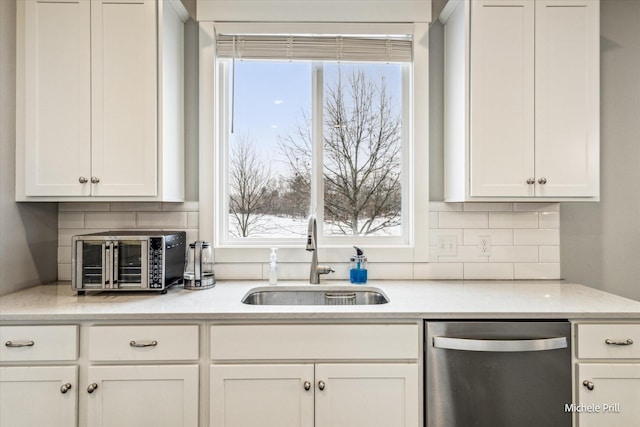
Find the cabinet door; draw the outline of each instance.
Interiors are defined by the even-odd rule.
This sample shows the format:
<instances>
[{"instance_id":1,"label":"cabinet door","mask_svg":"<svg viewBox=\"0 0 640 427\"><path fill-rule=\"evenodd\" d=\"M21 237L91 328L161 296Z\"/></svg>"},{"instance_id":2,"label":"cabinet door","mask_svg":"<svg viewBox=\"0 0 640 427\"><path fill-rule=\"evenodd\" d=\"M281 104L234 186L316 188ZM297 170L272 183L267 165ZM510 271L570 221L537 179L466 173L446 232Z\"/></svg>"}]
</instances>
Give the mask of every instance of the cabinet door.
<instances>
[{"instance_id":1,"label":"cabinet door","mask_svg":"<svg viewBox=\"0 0 640 427\"><path fill-rule=\"evenodd\" d=\"M77 366L71 366L59 367L53 366L45 367L0 367L0 426L45 427L71 427L77 425Z\"/></svg>"},{"instance_id":2,"label":"cabinet door","mask_svg":"<svg viewBox=\"0 0 640 427\"><path fill-rule=\"evenodd\" d=\"M528 0L478 0L471 3L470 110L470 193L472 197L534 196L534 185L527 183L528 178L534 178L534 3Z\"/></svg>"},{"instance_id":3,"label":"cabinet door","mask_svg":"<svg viewBox=\"0 0 640 427\"><path fill-rule=\"evenodd\" d=\"M91 142L90 47L90 1L26 0L24 4L24 81L19 86L24 88L24 124L25 154L24 172L26 196L81 196L90 194L90 184L81 181L90 177Z\"/></svg>"},{"instance_id":4,"label":"cabinet door","mask_svg":"<svg viewBox=\"0 0 640 427\"><path fill-rule=\"evenodd\" d=\"M90 388L81 390L88 396L87 410L88 414L87 425L101 427L139 427L143 426L194 427L198 426L198 366L193 365L169 366L146 365L144 366L91 366L88 370L88 385L94 390L89 393Z\"/></svg>"},{"instance_id":5,"label":"cabinet door","mask_svg":"<svg viewBox=\"0 0 640 427\"><path fill-rule=\"evenodd\" d=\"M578 404L584 409L578 412L577 418L579 427L604 427L608 426L625 427L636 427L640 418L640 372L640 364L624 364L620 363L600 364L578 363L577 389ZM592 384L584 385L585 380ZM594 388L591 391L587 386ZM587 410L590 405L591 411Z\"/></svg>"},{"instance_id":6,"label":"cabinet door","mask_svg":"<svg viewBox=\"0 0 640 427\"><path fill-rule=\"evenodd\" d=\"M92 185L92 195L97 196L155 196L157 192L157 68L156 15L155 2L151 0L109 0L91 1L92 117L92 174L99 182Z\"/></svg>"},{"instance_id":7,"label":"cabinet door","mask_svg":"<svg viewBox=\"0 0 640 427\"><path fill-rule=\"evenodd\" d=\"M545 0L536 2L536 130L536 195L544 197L586 197L599 196L599 2L590 0ZM540 179L547 180L545 185L538 184Z\"/></svg>"},{"instance_id":8,"label":"cabinet door","mask_svg":"<svg viewBox=\"0 0 640 427\"><path fill-rule=\"evenodd\" d=\"M314 368L312 364L303 364L299 365L215 365L211 366L210 427L241 427L254 426L277 427L314 427L314 399Z\"/></svg>"},{"instance_id":9,"label":"cabinet door","mask_svg":"<svg viewBox=\"0 0 640 427\"><path fill-rule=\"evenodd\" d=\"M417 427L419 423L419 414L420 410L418 377L419 371L417 364L317 364L315 380L316 394L316 427L386 427L390 426L401 427Z\"/></svg>"}]
</instances>

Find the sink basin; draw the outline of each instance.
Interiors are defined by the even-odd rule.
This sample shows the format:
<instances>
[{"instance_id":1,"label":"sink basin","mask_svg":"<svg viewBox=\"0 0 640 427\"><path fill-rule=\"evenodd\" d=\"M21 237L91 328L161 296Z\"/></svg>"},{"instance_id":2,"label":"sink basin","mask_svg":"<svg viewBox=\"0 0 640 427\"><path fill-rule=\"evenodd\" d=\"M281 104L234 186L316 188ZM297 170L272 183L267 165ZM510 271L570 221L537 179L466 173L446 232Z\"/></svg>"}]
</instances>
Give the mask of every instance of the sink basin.
<instances>
[{"instance_id":1,"label":"sink basin","mask_svg":"<svg viewBox=\"0 0 640 427\"><path fill-rule=\"evenodd\" d=\"M380 289L373 287L351 286L319 286L310 285L304 286L261 287L251 289L240 302L251 305L370 305L385 304L389 302L388 298Z\"/></svg>"}]
</instances>

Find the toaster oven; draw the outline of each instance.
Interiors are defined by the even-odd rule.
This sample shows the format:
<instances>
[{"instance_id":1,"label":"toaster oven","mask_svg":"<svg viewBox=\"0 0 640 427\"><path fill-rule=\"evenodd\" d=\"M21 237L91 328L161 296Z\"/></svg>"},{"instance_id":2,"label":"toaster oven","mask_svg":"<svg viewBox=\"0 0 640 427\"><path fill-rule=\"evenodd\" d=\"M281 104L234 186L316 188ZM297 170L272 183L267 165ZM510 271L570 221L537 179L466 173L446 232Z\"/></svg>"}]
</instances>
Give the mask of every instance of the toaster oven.
<instances>
[{"instance_id":1,"label":"toaster oven","mask_svg":"<svg viewBox=\"0 0 640 427\"><path fill-rule=\"evenodd\" d=\"M72 288L81 294L87 291L158 291L165 293L169 287L182 282L186 249L186 233L182 231L137 231L113 231L73 236L72 241Z\"/></svg>"}]
</instances>

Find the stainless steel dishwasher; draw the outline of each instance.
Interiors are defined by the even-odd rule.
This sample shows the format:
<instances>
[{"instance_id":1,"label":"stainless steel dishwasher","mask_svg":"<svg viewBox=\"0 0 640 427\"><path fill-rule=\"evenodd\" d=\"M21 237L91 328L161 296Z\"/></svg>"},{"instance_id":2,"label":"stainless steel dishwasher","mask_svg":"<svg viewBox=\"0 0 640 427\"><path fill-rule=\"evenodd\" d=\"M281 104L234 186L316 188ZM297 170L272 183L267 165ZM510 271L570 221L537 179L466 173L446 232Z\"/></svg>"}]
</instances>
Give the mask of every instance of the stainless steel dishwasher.
<instances>
[{"instance_id":1,"label":"stainless steel dishwasher","mask_svg":"<svg viewBox=\"0 0 640 427\"><path fill-rule=\"evenodd\" d=\"M514 427L571 426L571 414L565 411L565 404L571 403L572 396L571 385L570 323L565 321L508 321L502 322L462 321L458 322L425 322L426 383L425 398L426 404L425 413L426 427L469 427L473 426Z\"/></svg>"}]
</instances>

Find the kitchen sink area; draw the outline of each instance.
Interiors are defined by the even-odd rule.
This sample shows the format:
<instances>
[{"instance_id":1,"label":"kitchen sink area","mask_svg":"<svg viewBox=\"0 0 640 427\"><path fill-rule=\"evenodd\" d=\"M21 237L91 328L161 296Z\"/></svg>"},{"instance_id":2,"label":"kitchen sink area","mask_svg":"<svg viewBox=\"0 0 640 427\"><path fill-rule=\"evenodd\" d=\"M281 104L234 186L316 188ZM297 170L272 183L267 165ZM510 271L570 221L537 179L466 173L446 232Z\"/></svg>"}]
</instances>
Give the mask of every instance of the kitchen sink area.
<instances>
[{"instance_id":1,"label":"kitchen sink area","mask_svg":"<svg viewBox=\"0 0 640 427\"><path fill-rule=\"evenodd\" d=\"M261 287L250 289L242 299L242 304L255 305L372 305L387 304L389 299L380 288L373 287L351 286L293 286L289 287Z\"/></svg>"}]
</instances>

